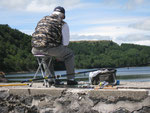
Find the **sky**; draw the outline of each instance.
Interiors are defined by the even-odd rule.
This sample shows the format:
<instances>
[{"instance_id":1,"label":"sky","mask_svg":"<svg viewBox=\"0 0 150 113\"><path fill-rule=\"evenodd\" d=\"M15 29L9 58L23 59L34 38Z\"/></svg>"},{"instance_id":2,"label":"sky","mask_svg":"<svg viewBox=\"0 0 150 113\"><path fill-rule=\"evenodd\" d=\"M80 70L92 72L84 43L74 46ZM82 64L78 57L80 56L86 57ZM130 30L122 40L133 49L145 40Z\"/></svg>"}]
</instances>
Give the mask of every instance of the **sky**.
<instances>
[{"instance_id":1,"label":"sky","mask_svg":"<svg viewBox=\"0 0 150 113\"><path fill-rule=\"evenodd\" d=\"M68 23L70 30L70 41L89 40L111 40L119 44L124 43L130 43L150 46L150 0L0 0L0 24L7 24L11 27L19 30L27 34L32 35L36 26L38 21L43 17L51 14L56 6L61 6L65 8L66 12L66 17L65 21Z\"/></svg>"}]
</instances>

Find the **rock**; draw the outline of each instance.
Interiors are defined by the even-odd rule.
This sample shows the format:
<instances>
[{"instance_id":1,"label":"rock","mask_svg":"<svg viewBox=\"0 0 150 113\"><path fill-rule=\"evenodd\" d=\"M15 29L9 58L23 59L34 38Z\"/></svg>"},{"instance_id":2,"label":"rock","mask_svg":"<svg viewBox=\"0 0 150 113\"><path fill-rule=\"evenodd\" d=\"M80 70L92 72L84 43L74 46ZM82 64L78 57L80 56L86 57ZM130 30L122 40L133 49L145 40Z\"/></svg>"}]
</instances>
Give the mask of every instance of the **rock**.
<instances>
[{"instance_id":1,"label":"rock","mask_svg":"<svg viewBox=\"0 0 150 113\"><path fill-rule=\"evenodd\" d=\"M150 113L150 106L148 107L149 106L146 106L142 107L142 108L138 110L133 112L134 113Z\"/></svg>"},{"instance_id":2,"label":"rock","mask_svg":"<svg viewBox=\"0 0 150 113\"><path fill-rule=\"evenodd\" d=\"M16 113L25 113L26 109L24 106L15 106L14 110L15 112Z\"/></svg>"},{"instance_id":3,"label":"rock","mask_svg":"<svg viewBox=\"0 0 150 113\"><path fill-rule=\"evenodd\" d=\"M29 96L28 96L24 98L21 98L20 100L21 102L26 105L31 106L33 97Z\"/></svg>"},{"instance_id":4,"label":"rock","mask_svg":"<svg viewBox=\"0 0 150 113\"><path fill-rule=\"evenodd\" d=\"M113 112L114 113L130 113L130 111L129 111L124 108L119 108L119 109Z\"/></svg>"},{"instance_id":5,"label":"rock","mask_svg":"<svg viewBox=\"0 0 150 113\"><path fill-rule=\"evenodd\" d=\"M8 113L8 107L6 106L1 106L0 104L0 113Z\"/></svg>"},{"instance_id":6,"label":"rock","mask_svg":"<svg viewBox=\"0 0 150 113\"><path fill-rule=\"evenodd\" d=\"M2 91L0 91L0 101L4 101L5 100L9 97L9 93L8 93L6 89L6 91L4 90Z\"/></svg>"}]
</instances>

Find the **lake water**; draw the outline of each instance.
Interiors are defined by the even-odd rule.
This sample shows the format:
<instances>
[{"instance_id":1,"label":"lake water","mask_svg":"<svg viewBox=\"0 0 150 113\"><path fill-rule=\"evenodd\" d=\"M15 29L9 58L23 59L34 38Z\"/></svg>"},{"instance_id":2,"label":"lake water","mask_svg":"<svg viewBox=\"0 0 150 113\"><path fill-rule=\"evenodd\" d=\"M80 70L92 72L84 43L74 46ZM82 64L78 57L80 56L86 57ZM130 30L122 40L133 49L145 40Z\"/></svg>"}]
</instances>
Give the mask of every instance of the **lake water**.
<instances>
[{"instance_id":1,"label":"lake water","mask_svg":"<svg viewBox=\"0 0 150 113\"><path fill-rule=\"evenodd\" d=\"M137 67L121 68L116 68L117 71L116 76L117 74L117 79L121 81L139 82L150 82L150 66L146 66L148 67ZM25 74L10 74L6 75L7 79L10 81L20 81L27 80L33 78L34 74L35 73L29 73ZM77 80L78 79L80 78L81 80L88 81L88 79L89 73L84 73L86 74L80 74L76 75ZM66 73L66 71L55 71L55 75L61 75ZM76 72L80 72L94 70L92 69L78 69L80 70L76 70ZM66 77L62 77L61 79L66 79ZM40 74L37 76L39 77L42 75Z\"/></svg>"}]
</instances>

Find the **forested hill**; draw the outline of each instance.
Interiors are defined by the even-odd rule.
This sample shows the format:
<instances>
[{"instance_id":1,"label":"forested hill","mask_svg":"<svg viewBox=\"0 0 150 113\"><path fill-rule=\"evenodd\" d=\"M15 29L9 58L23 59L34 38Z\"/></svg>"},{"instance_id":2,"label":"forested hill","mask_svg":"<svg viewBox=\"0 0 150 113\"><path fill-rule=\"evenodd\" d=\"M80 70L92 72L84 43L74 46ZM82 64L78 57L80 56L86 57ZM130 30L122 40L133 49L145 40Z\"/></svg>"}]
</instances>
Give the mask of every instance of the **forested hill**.
<instances>
[{"instance_id":1,"label":"forested hill","mask_svg":"<svg viewBox=\"0 0 150 113\"><path fill-rule=\"evenodd\" d=\"M75 54L76 64L76 68L91 68L116 67L121 67L138 66L142 66L150 64L150 47L148 46L143 46L132 44L124 44L118 45L118 44L111 41L81 41L77 42L74 42L70 43L70 47L74 50Z\"/></svg>"},{"instance_id":2,"label":"forested hill","mask_svg":"<svg viewBox=\"0 0 150 113\"><path fill-rule=\"evenodd\" d=\"M28 71L34 67L36 63L36 62L33 57L31 53L31 36L25 34L15 29L10 28L8 25L0 25L0 71L9 72L24 71Z\"/></svg>"},{"instance_id":3,"label":"forested hill","mask_svg":"<svg viewBox=\"0 0 150 113\"><path fill-rule=\"evenodd\" d=\"M74 42L71 42L69 46L74 52L75 56L75 67L78 68L94 68L113 67L119 67L138 66L147 65L150 61L150 47L131 44L125 44L119 45L111 41L78 41ZM31 36L25 34L15 29L10 28L8 25L0 25L0 71L8 72L27 71L35 70L37 68L37 64L36 60L31 53ZM65 66L55 61L55 67L56 69L60 69Z\"/></svg>"}]
</instances>

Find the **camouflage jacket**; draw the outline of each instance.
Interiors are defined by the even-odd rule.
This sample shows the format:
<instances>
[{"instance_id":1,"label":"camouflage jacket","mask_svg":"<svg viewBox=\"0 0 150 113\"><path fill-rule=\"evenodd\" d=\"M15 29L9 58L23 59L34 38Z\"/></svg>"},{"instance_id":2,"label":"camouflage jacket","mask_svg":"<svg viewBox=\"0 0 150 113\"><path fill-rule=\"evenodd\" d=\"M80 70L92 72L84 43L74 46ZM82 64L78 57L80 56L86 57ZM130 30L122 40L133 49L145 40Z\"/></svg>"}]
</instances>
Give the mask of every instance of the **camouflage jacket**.
<instances>
[{"instance_id":1,"label":"camouflage jacket","mask_svg":"<svg viewBox=\"0 0 150 113\"><path fill-rule=\"evenodd\" d=\"M59 20L57 15L52 15L54 16L46 16L39 21L35 29L35 31L32 35L32 47L40 48L49 47L56 47L62 44L62 26L63 26L65 22L61 20Z\"/></svg>"}]
</instances>

